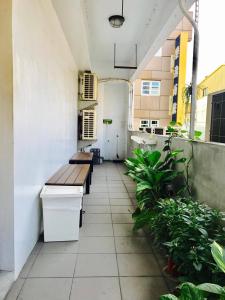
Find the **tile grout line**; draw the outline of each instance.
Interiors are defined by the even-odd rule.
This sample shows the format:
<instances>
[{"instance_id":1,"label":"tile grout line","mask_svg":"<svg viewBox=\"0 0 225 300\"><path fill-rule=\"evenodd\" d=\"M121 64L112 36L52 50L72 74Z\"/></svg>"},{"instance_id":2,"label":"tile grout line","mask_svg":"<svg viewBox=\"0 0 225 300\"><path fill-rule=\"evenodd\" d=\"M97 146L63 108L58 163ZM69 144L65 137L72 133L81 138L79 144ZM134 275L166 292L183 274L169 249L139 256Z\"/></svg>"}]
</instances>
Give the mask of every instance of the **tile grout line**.
<instances>
[{"instance_id":1,"label":"tile grout line","mask_svg":"<svg viewBox=\"0 0 225 300\"><path fill-rule=\"evenodd\" d=\"M41 252L41 250L43 246L43 243L40 248L37 252L34 260L28 272L26 277L25 278L21 277L18 276L18 280L20 277L20 279L24 279L24 281L21 287L17 296L16 295L16 300L19 299L19 295L20 296L23 289L25 285L28 278L29 278L29 273L30 275L31 270L33 267L38 257ZM7 296L4 298L7 299Z\"/></svg>"},{"instance_id":2,"label":"tile grout line","mask_svg":"<svg viewBox=\"0 0 225 300\"><path fill-rule=\"evenodd\" d=\"M120 278L119 267L117 253L116 244L115 231L114 233L113 218L112 220L112 226L113 232L113 236L115 251L116 260L118 273L118 279L120 292L120 296L121 300L122 300L123 296L122 298L122 290ZM111 201L110 203L110 208L111 212L112 212L111 207ZM111 214L111 219L112 217L112 213Z\"/></svg>"}]
</instances>

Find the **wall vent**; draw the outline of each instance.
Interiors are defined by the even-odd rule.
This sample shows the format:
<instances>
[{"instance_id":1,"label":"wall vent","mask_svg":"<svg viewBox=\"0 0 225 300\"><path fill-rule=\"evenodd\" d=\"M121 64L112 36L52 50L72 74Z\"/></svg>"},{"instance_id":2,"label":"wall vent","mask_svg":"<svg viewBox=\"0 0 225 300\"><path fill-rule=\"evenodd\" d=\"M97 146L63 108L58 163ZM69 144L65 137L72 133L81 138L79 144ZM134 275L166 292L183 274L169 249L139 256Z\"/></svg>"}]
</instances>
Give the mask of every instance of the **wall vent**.
<instances>
[{"instance_id":1,"label":"wall vent","mask_svg":"<svg viewBox=\"0 0 225 300\"><path fill-rule=\"evenodd\" d=\"M95 140L96 138L96 111L94 110L83 110L82 113L83 113L82 124L82 140Z\"/></svg>"},{"instance_id":2,"label":"wall vent","mask_svg":"<svg viewBox=\"0 0 225 300\"><path fill-rule=\"evenodd\" d=\"M80 88L81 100L90 101L96 101L97 99L97 94L98 82L96 74L85 72L80 75L80 80L81 86Z\"/></svg>"}]
</instances>

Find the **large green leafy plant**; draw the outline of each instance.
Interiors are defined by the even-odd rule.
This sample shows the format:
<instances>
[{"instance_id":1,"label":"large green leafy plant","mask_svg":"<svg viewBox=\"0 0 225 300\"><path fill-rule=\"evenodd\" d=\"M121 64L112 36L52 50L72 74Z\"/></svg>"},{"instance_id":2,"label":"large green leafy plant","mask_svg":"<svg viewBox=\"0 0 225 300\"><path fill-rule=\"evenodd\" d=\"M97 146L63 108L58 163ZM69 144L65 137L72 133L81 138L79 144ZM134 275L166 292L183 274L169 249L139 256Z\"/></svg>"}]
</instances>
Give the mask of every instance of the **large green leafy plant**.
<instances>
[{"instance_id":1,"label":"large green leafy plant","mask_svg":"<svg viewBox=\"0 0 225 300\"><path fill-rule=\"evenodd\" d=\"M141 149L135 149L134 152L135 158L128 158L125 162L128 169L126 174L132 178L137 184L136 194L137 202L138 207L133 215L135 221L135 227L136 229L140 228L144 226L148 223L148 214L155 205L160 198L164 198L170 196L173 191L171 190L170 186L173 182L178 176L182 175L182 172L178 172L175 168L176 163L183 163L185 160L185 158L178 158L178 155L184 151L182 150L176 150L172 151L167 144L164 149L165 155L163 159L160 151L148 151Z\"/></svg>"},{"instance_id":2,"label":"large green leafy plant","mask_svg":"<svg viewBox=\"0 0 225 300\"><path fill-rule=\"evenodd\" d=\"M170 294L161 296L159 300L205 300L209 299L220 300L224 300L225 298L225 288L216 284L208 283L204 283L199 285L195 285L191 283L187 282L182 284L179 288L180 292L178 297L174 295ZM221 271L225 273L225 250L216 242L214 242L211 247L211 252L214 259L218 267Z\"/></svg>"}]
</instances>

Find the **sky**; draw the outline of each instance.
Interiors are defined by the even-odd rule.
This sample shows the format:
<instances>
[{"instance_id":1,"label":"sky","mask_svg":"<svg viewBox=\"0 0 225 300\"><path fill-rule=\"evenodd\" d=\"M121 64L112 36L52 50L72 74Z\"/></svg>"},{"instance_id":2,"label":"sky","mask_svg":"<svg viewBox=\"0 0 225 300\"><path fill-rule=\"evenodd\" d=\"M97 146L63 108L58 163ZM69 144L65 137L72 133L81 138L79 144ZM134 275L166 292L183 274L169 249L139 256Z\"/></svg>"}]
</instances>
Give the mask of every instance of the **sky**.
<instances>
[{"instance_id":1,"label":"sky","mask_svg":"<svg viewBox=\"0 0 225 300\"><path fill-rule=\"evenodd\" d=\"M199 60L198 83L211 73L222 64L225 64L225 40L224 36L225 26L225 0L200 0L199 13L199 23L200 41L199 56Z\"/></svg>"}]
</instances>

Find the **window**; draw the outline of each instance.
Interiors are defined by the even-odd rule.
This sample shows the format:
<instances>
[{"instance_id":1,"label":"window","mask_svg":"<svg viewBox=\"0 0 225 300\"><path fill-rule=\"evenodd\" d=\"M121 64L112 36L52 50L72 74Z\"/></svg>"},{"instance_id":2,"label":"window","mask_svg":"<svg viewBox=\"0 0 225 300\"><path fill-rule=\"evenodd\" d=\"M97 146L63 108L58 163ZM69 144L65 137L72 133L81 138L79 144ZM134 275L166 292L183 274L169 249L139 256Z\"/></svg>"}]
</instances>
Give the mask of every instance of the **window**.
<instances>
[{"instance_id":1,"label":"window","mask_svg":"<svg viewBox=\"0 0 225 300\"><path fill-rule=\"evenodd\" d=\"M159 120L151 120L150 122L150 126L154 128L159 127Z\"/></svg>"},{"instance_id":2,"label":"window","mask_svg":"<svg viewBox=\"0 0 225 300\"><path fill-rule=\"evenodd\" d=\"M141 95L144 96L159 96L160 94L160 81L142 81L141 90Z\"/></svg>"},{"instance_id":3,"label":"window","mask_svg":"<svg viewBox=\"0 0 225 300\"><path fill-rule=\"evenodd\" d=\"M204 88L203 91L203 97L207 96L208 94L208 88Z\"/></svg>"},{"instance_id":4,"label":"window","mask_svg":"<svg viewBox=\"0 0 225 300\"><path fill-rule=\"evenodd\" d=\"M140 128L145 128L150 127L149 124L150 126L150 121L148 120L140 120Z\"/></svg>"}]
</instances>

